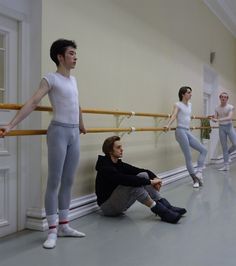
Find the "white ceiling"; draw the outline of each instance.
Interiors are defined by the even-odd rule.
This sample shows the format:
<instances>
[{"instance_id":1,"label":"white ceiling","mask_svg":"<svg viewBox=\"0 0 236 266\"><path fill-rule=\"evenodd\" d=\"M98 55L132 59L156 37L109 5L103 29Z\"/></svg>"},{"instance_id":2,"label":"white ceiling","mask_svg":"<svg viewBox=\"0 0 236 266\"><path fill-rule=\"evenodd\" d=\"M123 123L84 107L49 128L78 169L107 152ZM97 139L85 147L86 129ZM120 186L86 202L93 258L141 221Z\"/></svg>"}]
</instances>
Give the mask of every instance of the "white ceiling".
<instances>
[{"instance_id":1,"label":"white ceiling","mask_svg":"<svg viewBox=\"0 0 236 266\"><path fill-rule=\"evenodd\" d=\"M211 10L221 21L230 32L236 37L236 0L203 0L205 3Z\"/></svg>"}]
</instances>

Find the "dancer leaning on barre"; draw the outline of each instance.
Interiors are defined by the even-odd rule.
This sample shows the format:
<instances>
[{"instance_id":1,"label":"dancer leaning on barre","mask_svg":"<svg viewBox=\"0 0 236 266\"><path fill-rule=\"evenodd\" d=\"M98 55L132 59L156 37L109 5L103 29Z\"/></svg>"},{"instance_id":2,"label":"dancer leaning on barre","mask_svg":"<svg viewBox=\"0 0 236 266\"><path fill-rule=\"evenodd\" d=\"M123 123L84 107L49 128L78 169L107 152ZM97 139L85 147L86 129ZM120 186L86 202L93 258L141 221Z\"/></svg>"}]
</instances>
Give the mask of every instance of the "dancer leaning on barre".
<instances>
[{"instance_id":1,"label":"dancer leaning on barre","mask_svg":"<svg viewBox=\"0 0 236 266\"><path fill-rule=\"evenodd\" d=\"M228 100L229 96L226 92L222 92L219 96L220 101L220 105L216 107L215 111L215 115L211 118L213 122L218 122L219 124L219 136L223 152L224 166L218 170L224 171L228 171L229 170L229 166L230 154L231 153L235 150L236 150L236 133L233 126L232 121L234 106L230 104L228 104ZM228 137L232 144L232 145L228 150L227 139Z\"/></svg>"},{"instance_id":2,"label":"dancer leaning on barre","mask_svg":"<svg viewBox=\"0 0 236 266\"><path fill-rule=\"evenodd\" d=\"M189 101L192 95L192 88L185 86L180 88L178 94L179 98L179 102L175 103L171 117L168 123L165 127L165 130L168 131L171 124L177 119L177 127L175 131L175 135L176 139L179 144L184 155L187 169L193 181L193 187L198 188L203 185L203 179L202 172L207 152L206 148L202 145L196 137L192 135L190 131L191 111L191 104ZM192 157L190 147L200 152L198 159L197 164L197 170L194 169L192 162Z\"/></svg>"},{"instance_id":3,"label":"dancer leaning on barre","mask_svg":"<svg viewBox=\"0 0 236 266\"><path fill-rule=\"evenodd\" d=\"M63 39L59 39L54 42L51 47L50 52L51 59L55 62L57 69L55 73L49 73L43 77L40 83L39 88L31 98L26 102L22 108L11 121L9 124L0 129L2 138L34 110L44 96L48 94L51 103L53 108L53 119L49 126L47 134L48 156L48 178L45 199L45 208L49 229L47 240L43 243L43 247L50 249L56 246L57 236L82 237L86 235L72 228L68 225L68 217L71 195L71 189L74 177L78 164L80 152L80 133L86 133L79 104L78 90L76 80L73 76L70 75L70 71L75 68L77 59L76 52L77 45L74 41ZM57 230L57 220L59 220L59 226Z\"/></svg>"}]
</instances>

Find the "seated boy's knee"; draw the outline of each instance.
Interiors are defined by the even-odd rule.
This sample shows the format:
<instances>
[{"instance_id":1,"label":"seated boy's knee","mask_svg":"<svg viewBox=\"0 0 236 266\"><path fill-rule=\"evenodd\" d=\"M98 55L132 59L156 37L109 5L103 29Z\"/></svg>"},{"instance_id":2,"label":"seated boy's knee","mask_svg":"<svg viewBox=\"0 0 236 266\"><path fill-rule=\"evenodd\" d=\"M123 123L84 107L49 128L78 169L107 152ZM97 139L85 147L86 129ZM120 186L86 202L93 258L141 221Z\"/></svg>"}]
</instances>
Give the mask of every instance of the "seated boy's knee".
<instances>
[{"instance_id":1,"label":"seated boy's knee","mask_svg":"<svg viewBox=\"0 0 236 266\"><path fill-rule=\"evenodd\" d=\"M147 178L145 179L149 179L149 177L147 172L142 172L138 174L137 175L137 176Z\"/></svg>"}]
</instances>

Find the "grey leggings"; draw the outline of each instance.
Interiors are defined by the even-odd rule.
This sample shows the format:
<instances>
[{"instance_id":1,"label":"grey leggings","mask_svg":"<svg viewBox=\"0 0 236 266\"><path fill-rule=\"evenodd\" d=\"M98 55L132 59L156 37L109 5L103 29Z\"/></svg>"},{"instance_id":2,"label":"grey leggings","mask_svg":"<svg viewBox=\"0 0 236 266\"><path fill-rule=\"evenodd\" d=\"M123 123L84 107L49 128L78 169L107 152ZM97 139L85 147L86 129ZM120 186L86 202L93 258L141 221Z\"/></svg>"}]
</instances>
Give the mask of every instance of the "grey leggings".
<instances>
[{"instance_id":1,"label":"grey leggings","mask_svg":"<svg viewBox=\"0 0 236 266\"><path fill-rule=\"evenodd\" d=\"M100 206L102 211L103 211L104 215L109 216L115 216L119 215L125 211L134 204L136 200L143 204L145 203L148 197L151 197L154 201L158 201L161 197L158 191L155 189L150 185L138 187L134 187L126 186L119 185L113 192L108 200L106 201ZM142 172L137 175L138 176L145 177L149 179L148 175L146 172Z\"/></svg>"},{"instance_id":2,"label":"grey leggings","mask_svg":"<svg viewBox=\"0 0 236 266\"><path fill-rule=\"evenodd\" d=\"M178 127L177 127L175 132L175 136L177 141L179 144L184 155L187 169L190 175L196 174L192 163L192 157L190 147L200 152L198 159L197 164L197 166L199 169L203 168L205 159L207 154L207 149L201 144L197 138L190 133L190 130Z\"/></svg>"},{"instance_id":3,"label":"grey leggings","mask_svg":"<svg viewBox=\"0 0 236 266\"><path fill-rule=\"evenodd\" d=\"M229 160L229 154L236 150L236 133L234 129L232 123L224 125L219 125L219 136L222 147L223 153L224 163L227 164L228 164ZM227 141L227 136L228 136L232 144L232 145L228 150Z\"/></svg>"},{"instance_id":4,"label":"grey leggings","mask_svg":"<svg viewBox=\"0 0 236 266\"><path fill-rule=\"evenodd\" d=\"M78 125L70 124L66 124L54 121L52 121L48 129L47 135L48 153L48 177L46 193L45 198L45 207L46 215L51 215L57 213L57 207L60 210L64 210L69 209L70 202L71 196L71 189L73 182L74 177L77 167L79 160L80 151L79 150L80 138L79 129ZM59 192L57 191L59 186Z\"/></svg>"}]
</instances>

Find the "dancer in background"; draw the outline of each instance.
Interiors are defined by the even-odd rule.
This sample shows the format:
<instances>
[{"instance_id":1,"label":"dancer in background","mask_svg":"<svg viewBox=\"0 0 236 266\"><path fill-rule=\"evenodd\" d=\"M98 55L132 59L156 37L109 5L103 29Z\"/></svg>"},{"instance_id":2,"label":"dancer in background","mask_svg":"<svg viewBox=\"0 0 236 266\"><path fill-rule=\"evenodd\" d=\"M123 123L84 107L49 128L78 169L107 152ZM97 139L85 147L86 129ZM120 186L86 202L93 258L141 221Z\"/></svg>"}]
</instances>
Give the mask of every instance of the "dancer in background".
<instances>
[{"instance_id":1,"label":"dancer in background","mask_svg":"<svg viewBox=\"0 0 236 266\"><path fill-rule=\"evenodd\" d=\"M229 168L230 153L232 153L235 149L236 151L236 133L233 126L232 121L233 114L234 110L234 106L228 103L229 96L226 92L222 92L219 96L220 101L220 105L217 106L215 110L215 114L212 118L213 123L214 122L218 122L219 124L219 136L223 152L224 166L218 170L222 171L228 171L230 167ZM228 150L227 139L231 141L232 145Z\"/></svg>"},{"instance_id":2,"label":"dancer in background","mask_svg":"<svg viewBox=\"0 0 236 266\"><path fill-rule=\"evenodd\" d=\"M47 93L53 108L53 118L49 126L47 133L48 157L48 178L45 199L45 208L49 229L48 236L43 245L44 248L51 249L56 246L57 236L68 237L83 237L85 234L71 228L68 223L68 216L71 197L71 190L75 173L78 165L80 152L80 133L86 133L82 117L81 109L79 105L79 97L76 79L70 75L71 70L75 68L77 59L76 52L77 45L74 41L63 39L58 39L51 45L50 56L56 65L56 72L45 75L41 81L38 89L35 93L24 105L8 125L1 128L0 136L4 136L33 111L42 99ZM57 220L59 220L59 226L57 229Z\"/></svg>"},{"instance_id":3,"label":"dancer in background","mask_svg":"<svg viewBox=\"0 0 236 266\"><path fill-rule=\"evenodd\" d=\"M179 102L175 103L172 114L168 123L165 127L165 130L168 131L172 123L177 119L177 126L175 131L175 135L176 139L179 144L184 155L187 169L193 181L193 187L198 188L203 185L203 178L202 171L204 166L204 162L207 154L207 150L206 149L192 133L191 135L190 128L191 115L192 107L190 101L192 94L192 90L189 86L185 86L180 88L178 94L179 98ZM197 169L195 170L192 163L192 157L190 147L191 147L199 152L199 156L197 162Z\"/></svg>"}]
</instances>

